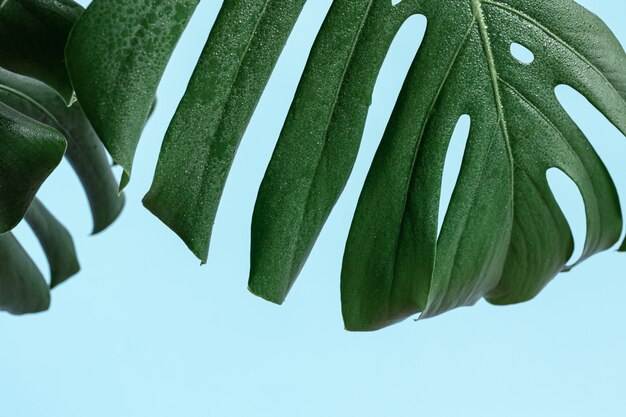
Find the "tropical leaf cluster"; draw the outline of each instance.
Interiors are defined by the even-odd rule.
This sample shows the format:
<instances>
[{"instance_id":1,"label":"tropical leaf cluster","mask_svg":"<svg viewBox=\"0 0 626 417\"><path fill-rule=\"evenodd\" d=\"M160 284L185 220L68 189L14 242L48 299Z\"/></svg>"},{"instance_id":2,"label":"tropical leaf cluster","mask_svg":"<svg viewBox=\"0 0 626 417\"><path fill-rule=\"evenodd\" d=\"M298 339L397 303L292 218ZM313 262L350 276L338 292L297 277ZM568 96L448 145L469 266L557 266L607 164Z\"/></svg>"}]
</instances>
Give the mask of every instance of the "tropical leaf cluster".
<instances>
[{"instance_id":1,"label":"tropical leaf cluster","mask_svg":"<svg viewBox=\"0 0 626 417\"><path fill-rule=\"evenodd\" d=\"M376 79L395 35L408 18L419 13L429 20L425 37L408 73L362 191L346 245L341 276L341 294L344 322L348 330L375 330L419 313L425 319L484 298L494 304L519 303L535 297L557 274L574 266L567 264L574 247L571 230L547 183L546 171L556 167L576 182L585 202L588 235L580 262L599 252L618 246L624 225L618 194L608 171L590 143L556 99L555 88L565 83L581 93L626 135L626 55L618 40L599 18L572 0L334 0L313 46L257 197L252 222L250 291L270 301L282 304L297 278L325 222L345 186L358 153ZM49 218L39 204L30 205L37 187L59 160L67 141L69 159L73 145L95 153L74 163L90 194L98 231L111 222L121 208L99 140L123 171L120 190L130 182L134 155L165 67L199 0L93 0L84 13L68 0L6 0L0 12L0 32L9 33L23 21L24 32L9 46L0 46L0 66L47 83L70 108L66 110L43 99L43 85L6 73L16 84L5 91L22 91L29 103L0 107L8 141L28 143L29 149L9 148L22 159L0 173L0 182L29 172L29 192L11 189L0 213L8 231L31 206L34 231ZM224 3L164 138L153 182L142 203L174 231L202 262L207 261L211 232L227 177L241 140L290 33L304 6L305 0L229 0ZM460 116L470 115L471 125L460 173L440 231L438 218L443 170L450 139ZM80 165L87 158L102 161L99 173L81 174ZM522 45L534 55L530 62L521 62L511 52L511 45ZM35 41L45 35L51 45L44 48ZM44 248L63 246L42 238ZM57 26L29 24L36 20L52 22ZM53 36L36 32L52 28Z\"/></svg>"},{"instance_id":2,"label":"tropical leaf cluster","mask_svg":"<svg viewBox=\"0 0 626 417\"><path fill-rule=\"evenodd\" d=\"M48 308L50 303L50 289L79 272L79 263L71 234L35 196L40 187L65 156L81 181L90 204L93 220L93 234L102 231L116 219L123 207L124 197L117 192L117 186L104 148L73 94L73 89L65 66L64 50L70 31L83 10L81 6L69 0L6 0L0 6L0 117L0 309L16 314L39 312ZM50 267L48 281L10 231L24 218L42 246Z\"/></svg>"}]
</instances>

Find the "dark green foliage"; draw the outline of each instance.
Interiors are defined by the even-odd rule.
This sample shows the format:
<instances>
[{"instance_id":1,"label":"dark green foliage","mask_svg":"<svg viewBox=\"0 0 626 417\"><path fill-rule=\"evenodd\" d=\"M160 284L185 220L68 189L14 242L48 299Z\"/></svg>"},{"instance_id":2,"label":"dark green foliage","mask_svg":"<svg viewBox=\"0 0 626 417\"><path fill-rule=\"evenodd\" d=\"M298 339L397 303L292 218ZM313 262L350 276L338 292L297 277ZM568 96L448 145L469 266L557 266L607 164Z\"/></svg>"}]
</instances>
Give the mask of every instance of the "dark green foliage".
<instances>
[{"instance_id":1,"label":"dark green foliage","mask_svg":"<svg viewBox=\"0 0 626 417\"><path fill-rule=\"evenodd\" d=\"M7 0L1 2L0 17L0 66L10 71L36 78L44 82L56 90L68 105L72 101L73 90L65 67L64 50L68 35L74 23L83 12L83 8L72 0Z\"/></svg>"},{"instance_id":2,"label":"dark green foliage","mask_svg":"<svg viewBox=\"0 0 626 417\"><path fill-rule=\"evenodd\" d=\"M29 256L11 233L0 234L0 310L15 314L21 314L39 312L48 309L50 302L50 294L47 283Z\"/></svg>"},{"instance_id":3,"label":"dark green foliage","mask_svg":"<svg viewBox=\"0 0 626 417\"><path fill-rule=\"evenodd\" d=\"M145 206L180 236L198 258L206 262L212 228L223 189L239 143L288 36L304 4L303 0L285 2L281 0L264 1L235 0L224 3L189 85L165 137L152 187L144 199Z\"/></svg>"},{"instance_id":4,"label":"dark green foliage","mask_svg":"<svg viewBox=\"0 0 626 417\"><path fill-rule=\"evenodd\" d=\"M82 182L91 206L94 223L94 233L101 231L113 222L123 208L124 198L117 193L117 184L113 177L105 150L78 104L72 103L73 92L65 66L64 49L71 28L84 9L70 0L8 0L0 3L0 66L35 78L31 78L0 68L0 179L0 309L16 314L38 312L48 308L50 301L49 285L28 255L9 231L24 217L40 242L50 265L50 286L54 287L78 272L79 266L73 241L68 231L35 197L39 188L65 154Z\"/></svg>"},{"instance_id":5,"label":"dark green foliage","mask_svg":"<svg viewBox=\"0 0 626 417\"><path fill-rule=\"evenodd\" d=\"M162 1L152 0L101 1L95 0L90 6L73 29L66 50L69 71L77 96L96 132L113 158L125 170L119 188L124 188L129 181L136 147L154 101L157 87L172 52L199 0Z\"/></svg>"},{"instance_id":6,"label":"dark green foliage","mask_svg":"<svg viewBox=\"0 0 626 417\"><path fill-rule=\"evenodd\" d=\"M342 273L342 300L346 327L357 330L376 329L421 311L426 318L463 305L471 305L483 297L498 305L525 301L535 296L565 265L574 248L570 229L547 184L546 171L555 166L573 178L585 198L588 230L583 259L616 244L620 236L623 221L615 188L604 166L584 136L557 102L553 88L566 82L587 96L621 131L626 133L626 75L620 68L626 68L626 57L619 43L600 20L572 1L446 1L418 3L416 11L425 14L430 21L426 37L411 69L361 195L347 244ZM461 171L440 235L436 233L442 172L449 139L460 115L470 114L472 124ZM519 42L535 52L535 61L527 65L516 60L509 51L512 42ZM572 28L580 26L590 28L585 34Z\"/></svg>"},{"instance_id":7,"label":"dark green foliage","mask_svg":"<svg viewBox=\"0 0 626 417\"><path fill-rule=\"evenodd\" d=\"M0 102L0 162L0 217L0 233L4 233L15 227L24 216L34 198L37 191L48 176L60 162L66 149L66 141L59 132L48 126L33 120Z\"/></svg>"},{"instance_id":8,"label":"dark green foliage","mask_svg":"<svg viewBox=\"0 0 626 417\"><path fill-rule=\"evenodd\" d=\"M112 174L107 156L99 139L85 116L79 103L75 103L68 109L54 92L37 81L8 72L0 69L0 101L36 120L53 127L63 134L68 143L67 151L65 155L79 177L87 195L93 218L93 233L98 233L110 225L119 216L124 204L124 196L118 193L117 184Z\"/></svg>"},{"instance_id":9,"label":"dark green foliage","mask_svg":"<svg viewBox=\"0 0 626 417\"><path fill-rule=\"evenodd\" d=\"M53 288L80 271L80 268L76 254L73 241L71 236L67 230L45 207L40 201L34 200L27 213L25 218L31 228L40 242L48 260L50 267L50 287Z\"/></svg>"},{"instance_id":10,"label":"dark green foliage","mask_svg":"<svg viewBox=\"0 0 626 417\"><path fill-rule=\"evenodd\" d=\"M411 12L408 7L391 7L389 2L359 1L334 1L315 43L295 97L260 189L253 216L252 231L251 270L249 288L256 294L273 302L282 303L304 264L323 225L347 182L357 155L376 79L388 49L397 31Z\"/></svg>"},{"instance_id":11,"label":"dark green foliage","mask_svg":"<svg viewBox=\"0 0 626 417\"><path fill-rule=\"evenodd\" d=\"M424 14L429 21L427 34L407 78L362 193L347 244L342 273L342 304L347 329L373 330L418 313L427 318L483 298L501 305L533 298L556 274L571 267L565 264L573 249L573 240L567 223L548 186L545 171L556 166L576 181L585 199L588 222L587 240L581 261L616 244L622 230L621 211L613 182L589 143L555 99L554 87L567 83L581 92L622 131L626 133L626 57L620 44L601 21L571 0L544 2L525 0L406 0L395 6L388 2L369 0L335 0L317 38L261 188L253 215L250 290L278 304L285 299L349 176L357 154L376 78L391 42L404 21L413 14ZM236 0L224 4L186 93L166 135L153 184L143 203L175 231L203 262L206 258L215 214L236 149L269 76L303 3L254 0ZM146 78L135 65L121 67L123 76L103 68L102 59L115 68L128 64L130 51L142 58L154 52L143 36L130 43L117 34L154 33L157 24L147 18L141 21L134 5L114 11L111 2L95 0L76 30L68 54L78 86L89 81L82 105L94 110L96 120L107 119L101 135L110 137L109 149L128 171L140 129L149 108L149 94L135 102L134 91L155 92L165 61L175 43L173 39L156 55L158 64ZM440 235L437 229L441 179L448 143L458 118L470 114L472 125L461 172ZM525 65L510 54L511 43L520 43L535 52L535 61ZM113 87L123 78L126 97ZM95 45L106 45L112 56L93 49ZM116 114L132 117L135 122L123 124ZM130 126L136 126L122 137L118 129Z\"/></svg>"},{"instance_id":12,"label":"dark green foliage","mask_svg":"<svg viewBox=\"0 0 626 417\"><path fill-rule=\"evenodd\" d=\"M335 0L317 37L259 192L252 222L250 291L268 300L283 303L349 177L358 152L376 78L395 34L409 17L419 13L428 19L427 33L408 74L361 194L344 254L341 287L344 322L349 330L374 330L419 313L425 319L484 298L495 304L519 303L534 298L555 275L576 265L566 265L574 249L571 230L549 187L545 172L557 167L576 183L586 204L587 236L581 260L617 245L624 226L617 192L607 170L587 139L556 100L554 88L567 83L590 100L622 133L626 134L626 54L617 39L598 18L571 0L403 0L396 5L384 0ZM94 0L74 27L66 51L70 77L81 105L62 112L55 98L37 84L0 71L0 101L60 131L69 141L68 156L85 185L92 207L96 232L107 226L123 207L97 136L124 171L120 189L128 183L136 148L167 62L199 0L171 2ZM175 232L201 261L206 262L213 223L228 174L242 136L305 1L233 0L224 3L185 94L166 134L152 186L143 204ZM471 127L460 173L440 232L438 218L444 164L453 130L462 115L470 115ZM40 218L35 229L56 230L41 239L59 280L73 271L71 239L58 223ZM54 1L9 1L12 13L28 24ZM6 253L13 253L32 283L39 279L14 241L5 234ZM523 63L511 54L511 44L521 44L533 52L533 62ZM59 135L7 107L5 113L60 139ZM67 29L63 7L44 17ZM6 229L23 215L35 193L28 194ZM65 93L48 75L25 71ZM6 23L0 13L0 34L16 22ZM41 53L34 68L46 67ZM5 55L19 64L19 53ZM13 284L13 295L23 291Z\"/></svg>"}]
</instances>

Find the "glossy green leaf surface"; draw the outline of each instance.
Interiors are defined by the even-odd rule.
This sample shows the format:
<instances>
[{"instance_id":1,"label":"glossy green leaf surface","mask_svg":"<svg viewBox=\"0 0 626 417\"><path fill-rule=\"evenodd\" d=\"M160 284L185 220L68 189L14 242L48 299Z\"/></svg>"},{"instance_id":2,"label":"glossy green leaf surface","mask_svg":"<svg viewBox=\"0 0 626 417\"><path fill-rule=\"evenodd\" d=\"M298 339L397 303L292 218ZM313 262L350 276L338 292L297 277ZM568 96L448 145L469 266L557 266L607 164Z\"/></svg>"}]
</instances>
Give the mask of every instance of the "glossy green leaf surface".
<instances>
[{"instance_id":1,"label":"glossy green leaf surface","mask_svg":"<svg viewBox=\"0 0 626 417\"><path fill-rule=\"evenodd\" d=\"M483 297L494 304L508 304L530 300L558 273L570 267L565 265L574 249L570 228L547 183L546 170L555 167L566 173L578 186L585 202L588 229L582 260L617 243L622 230L621 210L613 181L588 141L558 102L553 89L560 84L568 84L586 96L620 130L626 134L626 55L616 38L598 18L571 0L544 2L528 0L445 0L416 2L416 11L428 18L428 31L408 76L361 195L347 244L342 271L342 298L344 321L349 330L374 330L420 312L425 319L460 306L472 305ZM460 173L440 234L437 229L442 172L449 141L458 118L467 113L472 122ZM534 61L526 65L510 54L511 43L520 43L534 53Z\"/></svg>"},{"instance_id":2,"label":"glossy green leaf surface","mask_svg":"<svg viewBox=\"0 0 626 417\"><path fill-rule=\"evenodd\" d=\"M56 129L65 136L68 146L65 155L80 179L89 201L93 219L93 233L100 232L112 223L119 215L124 205L124 196L118 193L118 186L113 175L106 153L94 130L85 116L79 103L66 107L63 102L51 89L39 82L0 69L0 101L29 116Z\"/></svg>"},{"instance_id":3,"label":"glossy green leaf surface","mask_svg":"<svg viewBox=\"0 0 626 417\"><path fill-rule=\"evenodd\" d=\"M545 173L551 166L564 170L579 186L587 204L588 234L583 259L616 244L622 227L621 212L613 183L589 143L561 108L554 95L554 87L566 82L582 92L624 132L624 51L601 21L569 0L545 7L522 1L502 3L470 1L402 2L398 5L365 0L334 2L315 44L260 191L253 220L250 290L278 304L284 300L347 180L357 153L375 79L394 35L410 14L423 13L429 20L429 32L410 73L367 182L350 235L344 263L342 289L346 327L357 330L376 329L421 311L426 318L459 306L472 304L486 295L492 303L516 303L534 297L555 274L570 267L565 265L574 247L571 232L547 184ZM177 176L157 214L181 236L197 255L206 253L207 230L211 227L221 188L210 192L211 212L200 209L207 187L184 188L186 184L222 182L231 160L201 160L199 170L188 170L186 164L203 145L198 139L190 147L180 132L164 149L172 155L168 168L157 174L163 184L167 175ZM461 175L440 237L437 228L441 178L448 142L459 117L467 113L473 118L470 139ZM537 54L536 62L526 65L512 57L510 47L513 42L526 45ZM568 14L567 23L556 22L552 31L550 14L562 9ZM195 119L190 116L179 123L181 133ZM592 25L593 36L585 35L576 28ZM223 104L218 112L237 113ZM242 70L236 61L228 69ZM213 152L211 140L203 146ZM191 197L177 200L181 192ZM534 138L549 138L539 144Z\"/></svg>"},{"instance_id":4,"label":"glossy green leaf surface","mask_svg":"<svg viewBox=\"0 0 626 417\"><path fill-rule=\"evenodd\" d=\"M394 36L411 11L405 4L393 8L389 2L340 0L334 2L315 42L295 97L260 189L254 212L252 227L251 269L249 287L252 292L275 303L282 303L301 269L324 223L347 181L356 158L376 78Z\"/></svg>"},{"instance_id":5,"label":"glossy green leaf surface","mask_svg":"<svg viewBox=\"0 0 626 417\"><path fill-rule=\"evenodd\" d=\"M32 119L0 102L0 162L0 223L0 234L14 228L24 216L41 185L62 159L67 144L65 138L56 130Z\"/></svg>"},{"instance_id":6,"label":"glossy green leaf surface","mask_svg":"<svg viewBox=\"0 0 626 417\"><path fill-rule=\"evenodd\" d=\"M15 314L22 314L39 312L48 309L50 302L50 294L48 285L36 266L29 256L11 233L0 234L0 310Z\"/></svg>"},{"instance_id":7,"label":"glossy green leaf surface","mask_svg":"<svg viewBox=\"0 0 626 417\"><path fill-rule=\"evenodd\" d=\"M68 105L72 101L73 89L66 68L64 51L68 37L73 25L82 13L84 9L72 0L7 0L0 2L0 66L14 72L39 79L55 89Z\"/></svg>"},{"instance_id":8,"label":"glossy green leaf surface","mask_svg":"<svg viewBox=\"0 0 626 417\"><path fill-rule=\"evenodd\" d=\"M295 281L347 181L357 155L376 79L394 36L409 17L420 13L429 20L425 37L409 71L361 194L344 254L341 288L344 321L348 330L375 330L419 313L425 319L484 298L495 305L523 302L536 296L553 277L597 253L619 245L623 224L617 191L605 167L586 137L558 102L554 88L565 83L581 93L621 131L626 134L626 54L616 38L599 19L572 0L406 0L399 2L368 0L335 0L317 37L260 189L252 222L250 291L268 300L281 304ZM205 263L219 201L238 145L305 1L237 0L225 2L163 143L153 183L143 204L181 237L194 254ZM165 65L197 2L130 1L122 4L95 0L74 28L67 51L69 71L84 111L115 161L124 168L123 187L129 178L134 153ZM576 183L585 203L587 234L581 258L568 265L575 244L568 223L551 190L545 175L550 168L558 168ZM471 124L460 172L442 226L438 228L443 173L450 140L460 118L468 114ZM511 48L518 43L533 53L530 61L518 60Z\"/></svg>"},{"instance_id":9,"label":"glossy green leaf surface","mask_svg":"<svg viewBox=\"0 0 626 417\"><path fill-rule=\"evenodd\" d=\"M80 268L75 249L72 237L68 231L47 209L38 199L35 199L26 214L25 219L41 244L47 258L50 268L50 287L53 288L69 278L79 272Z\"/></svg>"},{"instance_id":10,"label":"glossy green leaf surface","mask_svg":"<svg viewBox=\"0 0 626 417\"><path fill-rule=\"evenodd\" d=\"M206 262L211 231L227 176L240 141L287 38L303 6L305 1L233 0L224 3L192 78L165 137L152 187L144 199L144 205L180 236L198 258Z\"/></svg>"},{"instance_id":11,"label":"glossy green leaf surface","mask_svg":"<svg viewBox=\"0 0 626 417\"><path fill-rule=\"evenodd\" d=\"M119 188L124 188L130 177L135 150L154 101L159 82L175 46L199 0L162 1L156 0L128 0L123 2L107 0L93 0L72 31L66 50L67 65L73 85L84 111L98 135L113 158L125 171Z\"/></svg>"}]
</instances>

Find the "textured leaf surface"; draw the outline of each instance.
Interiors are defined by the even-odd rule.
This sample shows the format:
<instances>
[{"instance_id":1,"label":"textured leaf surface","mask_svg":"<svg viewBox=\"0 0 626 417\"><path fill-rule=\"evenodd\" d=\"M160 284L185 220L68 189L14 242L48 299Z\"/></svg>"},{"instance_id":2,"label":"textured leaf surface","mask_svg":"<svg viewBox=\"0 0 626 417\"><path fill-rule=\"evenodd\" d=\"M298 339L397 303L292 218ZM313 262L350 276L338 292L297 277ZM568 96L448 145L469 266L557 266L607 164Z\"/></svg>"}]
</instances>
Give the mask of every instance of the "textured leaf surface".
<instances>
[{"instance_id":1,"label":"textured leaf surface","mask_svg":"<svg viewBox=\"0 0 626 417\"><path fill-rule=\"evenodd\" d=\"M249 287L252 292L273 302L282 303L303 265L323 225L346 183L356 158L376 78L391 42L410 11L405 4L393 8L390 3L367 0L339 0L334 2L313 47L301 81L269 166L263 180L255 207L252 228L251 272Z\"/></svg>"},{"instance_id":2,"label":"textured leaf surface","mask_svg":"<svg viewBox=\"0 0 626 417\"><path fill-rule=\"evenodd\" d=\"M360 198L347 244L342 273L342 298L345 326L352 330L369 330L382 327L422 311L422 317L430 317L457 307L473 304L483 297L494 304L518 303L532 298L557 274L564 269L574 247L570 229L547 184L546 171L553 166L565 172L578 186L586 203L587 237L582 260L617 243L622 229L621 211L615 189L606 169L585 137L558 103L553 89L560 84L568 84L582 93L622 131L626 134L626 56L618 41L598 18L571 0L545 2L529 0L443 0L416 2L416 11L429 19L427 34L408 76ZM439 236L437 226L441 181L447 146L458 118L465 113L471 117L471 127L459 178ZM536 60L527 65L514 58L509 48L514 41L533 51Z\"/></svg>"},{"instance_id":3,"label":"textured leaf surface","mask_svg":"<svg viewBox=\"0 0 626 417\"><path fill-rule=\"evenodd\" d=\"M41 185L61 160L66 148L66 140L57 130L36 121L22 114L0 102L0 162L0 223L0 234L14 228L24 216Z\"/></svg>"},{"instance_id":4,"label":"textured leaf surface","mask_svg":"<svg viewBox=\"0 0 626 417\"><path fill-rule=\"evenodd\" d=\"M210 237L217 210L229 170L242 136L288 36L303 6L305 1L233 0L224 3L189 85L165 137L152 187L144 199L144 205L180 236L198 258L206 263Z\"/></svg>"},{"instance_id":5,"label":"textured leaf surface","mask_svg":"<svg viewBox=\"0 0 626 417\"><path fill-rule=\"evenodd\" d=\"M566 264L574 249L570 228L549 187L545 173L551 168L561 169L578 185L586 206L587 236L581 260L617 244L624 224L614 184L598 155L555 98L554 87L566 83L582 93L619 129L626 134L626 54L603 22L571 0L405 0L398 3L372 0L335 0L314 46L259 193L253 217L250 290L267 299L281 304L292 286L330 212L345 185L356 157L376 77L395 34L410 15L422 14L429 20L426 35L410 70L360 197L344 256L341 287L344 322L349 330L374 330L420 312L424 319L484 298L498 305L525 301L535 296L555 275L574 266ZM154 181L143 203L181 237L197 257L205 262L218 203L237 147L279 54L304 2L233 0L224 4L185 95L166 134ZM110 153L125 170L124 185L129 176L135 148L166 61L197 2L179 2L181 13L162 14L173 6L151 1L131 1L121 5L95 0L75 28L67 53L70 71L79 98ZM451 135L462 115L470 115L471 126L462 166L441 231L437 230L442 176ZM535 54L530 64L516 60L510 49L517 42Z\"/></svg>"},{"instance_id":6,"label":"textured leaf surface","mask_svg":"<svg viewBox=\"0 0 626 417\"><path fill-rule=\"evenodd\" d=\"M64 104L52 90L37 81L8 72L0 69L0 101L29 116L56 129L64 135L68 143L67 151L65 155L77 174L85 190L91 209L93 220L93 234L101 231L111 224L119 215L124 205L124 196L117 193L118 186L114 178L107 156L103 147L91 125L85 116L79 103L75 104L68 108Z\"/></svg>"},{"instance_id":7,"label":"textured leaf surface","mask_svg":"<svg viewBox=\"0 0 626 417\"><path fill-rule=\"evenodd\" d=\"M130 177L135 150L154 101L158 84L175 46L199 0L162 1L156 0L129 0L122 2L106 0L94 0L76 24L70 36L66 51L68 70L78 98L99 137L113 158L125 171L119 188L124 188Z\"/></svg>"},{"instance_id":8,"label":"textured leaf surface","mask_svg":"<svg viewBox=\"0 0 626 417\"><path fill-rule=\"evenodd\" d=\"M9 312L13 314L22 314L39 312L48 309L50 302L50 294L48 285L34 263L11 233L0 234L0 310Z\"/></svg>"},{"instance_id":9,"label":"textured leaf surface","mask_svg":"<svg viewBox=\"0 0 626 417\"><path fill-rule=\"evenodd\" d=\"M47 258L50 268L50 287L55 287L72 276L79 272L80 268L75 249L72 237L65 227L54 217L38 199L35 199L29 209L25 218L34 233L41 244Z\"/></svg>"},{"instance_id":10,"label":"textured leaf surface","mask_svg":"<svg viewBox=\"0 0 626 417\"><path fill-rule=\"evenodd\" d=\"M68 105L71 102L73 91L66 68L64 50L72 26L83 12L83 8L72 0L5 0L0 3L0 66L11 71L36 78L46 83L57 91Z\"/></svg>"}]
</instances>

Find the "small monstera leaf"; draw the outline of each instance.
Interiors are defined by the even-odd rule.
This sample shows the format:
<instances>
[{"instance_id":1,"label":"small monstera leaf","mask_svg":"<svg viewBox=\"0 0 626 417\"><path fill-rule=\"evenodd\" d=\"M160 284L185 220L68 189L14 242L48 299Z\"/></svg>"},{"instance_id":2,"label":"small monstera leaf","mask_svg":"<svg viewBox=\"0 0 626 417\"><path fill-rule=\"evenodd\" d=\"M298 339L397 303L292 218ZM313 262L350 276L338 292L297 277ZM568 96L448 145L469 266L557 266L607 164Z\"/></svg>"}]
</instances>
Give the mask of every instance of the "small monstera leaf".
<instances>
[{"instance_id":1,"label":"small monstera leaf","mask_svg":"<svg viewBox=\"0 0 626 417\"><path fill-rule=\"evenodd\" d=\"M82 182L91 207L94 223L94 233L101 231L116 219L124 204L124 196L119 194L104 148L78 103L74 103L73 90L65 65L64 48L71 29L84 9L72 0L7 0L0 2L0 89L0 209L0 309L15 314L33 313L47 309L50 301L49 288L56 286L78 272L79 266L73 241L69 231L34 197L39 188L65 154ZM27 253L8 230L16 226L23 217L39 240L50 265L50 283L48 284ZM23 75L7 71L4 67Z\"/></svg>"},{"instance_id":2,"label":"small monstera leaf","mask_svg":"<svg viewBox=\"0 0 626 417\"><path fill-rule=\"evenodd\" d=\"M0 5L0 66L10 71L39 79L55 89L68 105L72 102L73 89L65 66L64 51L67 39L74 24L83 11L83 7L71 0L3 0Z\"/></svg>"},{"instance_id":3,"label":"small monstera leaf","mask_svg":"<svg viewBox=\"0 0 626 417\"><path fill-rule=\"evenodd\" d=\"M99 139L85 115L79 103L75 103L68 109L52 89L33 79L25 77L0 69L0 101L36 120L57 129L64 136L68 143L65 155L81 181L89 202L93 219L93 233L98 233L110 225L119 215L124 205L124 195L117 192L118 187L114 177L105 151Z\"/></svg>"},{"instance_id":4,"label":"small monstera leaf","mask_svg":"<svg viewBox=\"0 0 626 417\"><path fill-rule=\"evenodd\" d=\"M68 231L34 196L39 187L60 161L64 153L81 181L90 203L94 224L93 232L97 233L107 227L117 218L124 205L124 196L120 195L104 149L78 103L69 108L55 91L41 82L0 69L0 120L4 116L8 122L0 124L0 157L3 161L0 178L0 219L11 218L5 224L5 230L11 230L24 215L26 221L40 242L50 266L50 287L55 287L77 273L80 269L72 237ZM50 298L48 285L26 252L11 233L0 235L0 255L2 263L0 270L0 309L16 314L31 313L47 309Z\"/></svg>"}]
</instances>

